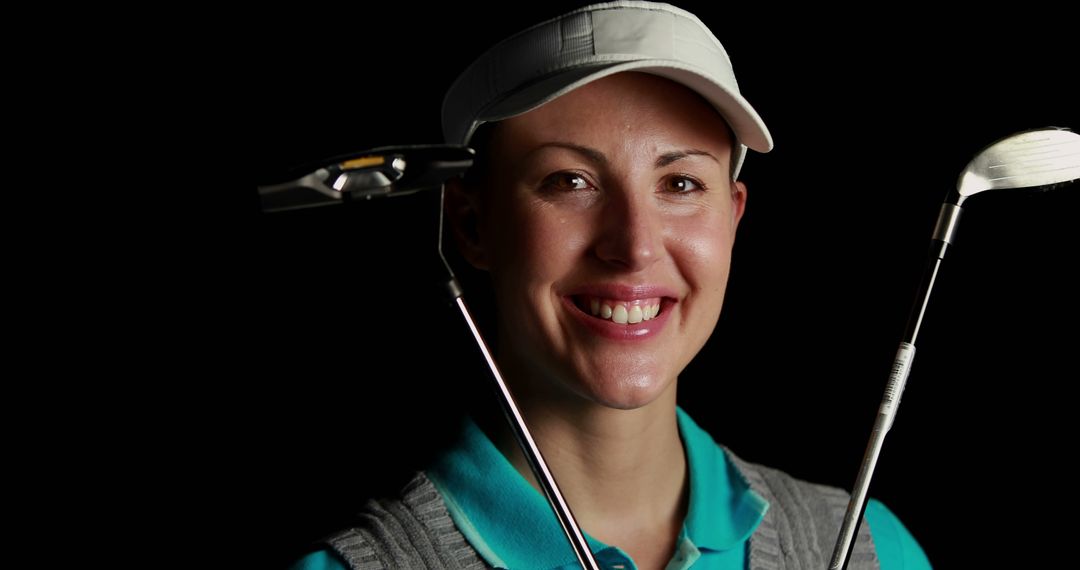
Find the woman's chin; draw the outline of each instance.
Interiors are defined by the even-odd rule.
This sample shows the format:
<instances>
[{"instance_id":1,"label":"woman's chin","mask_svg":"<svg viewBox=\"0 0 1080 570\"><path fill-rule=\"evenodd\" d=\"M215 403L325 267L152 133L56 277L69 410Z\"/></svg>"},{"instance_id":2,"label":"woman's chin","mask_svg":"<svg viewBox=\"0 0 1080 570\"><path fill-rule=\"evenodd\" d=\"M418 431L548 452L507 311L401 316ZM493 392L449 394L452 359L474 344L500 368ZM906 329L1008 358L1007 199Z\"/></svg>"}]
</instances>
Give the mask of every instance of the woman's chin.
<instances>
[{"instance_id":1,"label":"woman's chin","mask_svg":"<svg viewBox=\"0 0 1080 570\"><path fill-rule=\"evenodd\" d=\"M588 380L578 387L584 397L596 403L610 408L626 410L641 408L657 400L673 383L652 375L639 374L612 378L596 378Z\"/></svg>"}]
</instances>

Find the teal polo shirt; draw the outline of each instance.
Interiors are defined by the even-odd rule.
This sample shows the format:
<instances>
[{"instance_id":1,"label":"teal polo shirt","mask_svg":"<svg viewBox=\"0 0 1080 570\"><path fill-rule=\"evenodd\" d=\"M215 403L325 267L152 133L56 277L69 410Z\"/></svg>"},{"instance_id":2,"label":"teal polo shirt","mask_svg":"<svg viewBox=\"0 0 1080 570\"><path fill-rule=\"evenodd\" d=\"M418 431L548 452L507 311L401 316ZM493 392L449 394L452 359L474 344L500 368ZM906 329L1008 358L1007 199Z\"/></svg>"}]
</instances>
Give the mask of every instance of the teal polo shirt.
<instances>
[{"instance_id":1,"label":"teal polo shirt","mask_svg":"<svg viewBox=\"0 0 1080 570\"><path fill-rule=\"evenodd\" d=\"M440 457L425 473L439 491L455 524L479 555L492 567L514 570L557 570L581 568L546 500L516 470L472 420L466 420L458 443ZM675 552L666 570L744 570L747 566L748 541L769 508L768 502L752 489L708 433L701 429L682 409L678 410L678 424L687 457L690 480L689 508ZM931 568L923 552L909 532L883 504L871 498L865 512L883 570L919 570ZM607 545L585 534L597 562L603 569L632 570L637 568L628 555L616 546ZM344 570L346 566L327 550L312 553L294 565L293 570Z\"/></svg>"}]
</instances>

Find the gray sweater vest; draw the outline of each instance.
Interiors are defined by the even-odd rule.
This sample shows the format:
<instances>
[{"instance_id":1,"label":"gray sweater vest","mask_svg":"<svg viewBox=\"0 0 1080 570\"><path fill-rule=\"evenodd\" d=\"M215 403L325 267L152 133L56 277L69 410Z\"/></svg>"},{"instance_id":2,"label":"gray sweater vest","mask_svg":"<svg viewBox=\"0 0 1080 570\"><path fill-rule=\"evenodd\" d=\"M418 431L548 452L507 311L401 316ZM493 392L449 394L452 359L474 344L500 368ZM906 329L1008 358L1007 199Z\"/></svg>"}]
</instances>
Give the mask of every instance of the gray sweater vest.
<instances>
[{"instance_id":1,"label":"gray sweater vest","mask_svg":"<svg viewBox=\"0 0 1080 570\"><path fill-rule=\"evenodd\" d=\"M360 515L357 525L329 537L325 542L354 570L409 569L434 568L479 570L489 568L455 526L438 491L424 473L418 473L405 487L398 499L370 501ZM751 487L770 503L769 510L749 540L749 570L823 570L827 567L850 496L842 490L798 480L778 470L744 462L729 452L728 454ZM879 570L878 558L865 518L848 565L849 570Z\"/></svg>"}]
</instances>

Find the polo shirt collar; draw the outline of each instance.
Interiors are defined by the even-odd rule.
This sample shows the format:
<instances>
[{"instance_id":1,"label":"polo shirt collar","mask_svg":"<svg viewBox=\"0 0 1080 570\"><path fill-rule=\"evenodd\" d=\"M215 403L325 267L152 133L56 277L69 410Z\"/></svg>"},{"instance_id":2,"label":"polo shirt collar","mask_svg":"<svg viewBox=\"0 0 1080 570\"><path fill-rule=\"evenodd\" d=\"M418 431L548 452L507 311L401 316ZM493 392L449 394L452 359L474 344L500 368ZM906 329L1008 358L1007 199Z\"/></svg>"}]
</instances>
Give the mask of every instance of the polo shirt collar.
<instances>
[{"instance_id":1,"label":"polo shirt collar","mask_svg":"<svg viewBox=\"0 0 1080 570\"><path fill-rule=\"evenodd\" d=\"M577 567L577 561L546 499L526 481L471 419L465 420L458 443L437 458L426 474L440 492L455 523L483 559L493 567L520 570L549 570L566 566ZM689 508L682 535L699 549L719 551L733 548L750 537L768 509L768 502L751 489L746 478L725 456L726 452L682 410L677 409L678 425L686 452L690 478ZM585 537L598 559L619 551L590 537Z\"/></svg>"},{"instance_id":2,"label":"polo shirt collar","mask_svg":"<svg viewBox=\"0 0 1080 570\"><path fill-rule=\"evenodd\" d=\"M730 452L716 444L710 434L702 429L681 408L677 410L679 427L690 471L690 499L685 524L686 534L699 549L721 551L730 549L749 539L769 508L768 502L760 495L751 489L747 479L727 456Z\"/></svg>"}]
</instances>

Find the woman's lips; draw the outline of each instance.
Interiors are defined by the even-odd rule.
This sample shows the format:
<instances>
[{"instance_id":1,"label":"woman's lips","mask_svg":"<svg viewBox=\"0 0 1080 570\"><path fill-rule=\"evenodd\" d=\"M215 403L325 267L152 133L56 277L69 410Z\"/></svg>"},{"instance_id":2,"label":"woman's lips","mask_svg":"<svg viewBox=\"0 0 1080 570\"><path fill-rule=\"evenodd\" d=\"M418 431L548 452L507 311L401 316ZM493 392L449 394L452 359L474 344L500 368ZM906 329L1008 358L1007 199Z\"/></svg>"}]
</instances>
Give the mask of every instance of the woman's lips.
<instances>
[{"instance_id":1,"label":"woman's lips","mask_svg":"<svg viewBox=\"0 0 1080 570\"><path fill-rule=\"evenodd\" d=\"M614 340L643 340L655 336L662 330L675 303L674 299L667 297L649 297L630 300L624 300L588 295L563 296L564 305L578 323L594 334ZM611 309L610 317L604 318L605 306ZM592 315L594 304L599 304L598 314ZM652 315L645 319L647 314Z\"/></svg>"},{"instance_id":2,"label":"woman's lips","mask_svg":"<svg viewBox=\"0 0 1080 570\"><path fill-rule=\"evenodd\" d=\"M660 311L662 298L658 297L628 301L598 297L589 295L576 295L572 297L577 307L595 317L606 320L610 320L618 324L634 324L654 318Z\"/></svg>"}]
</instances>

